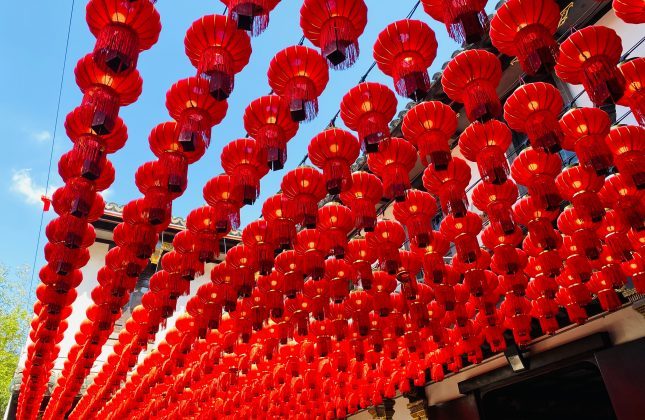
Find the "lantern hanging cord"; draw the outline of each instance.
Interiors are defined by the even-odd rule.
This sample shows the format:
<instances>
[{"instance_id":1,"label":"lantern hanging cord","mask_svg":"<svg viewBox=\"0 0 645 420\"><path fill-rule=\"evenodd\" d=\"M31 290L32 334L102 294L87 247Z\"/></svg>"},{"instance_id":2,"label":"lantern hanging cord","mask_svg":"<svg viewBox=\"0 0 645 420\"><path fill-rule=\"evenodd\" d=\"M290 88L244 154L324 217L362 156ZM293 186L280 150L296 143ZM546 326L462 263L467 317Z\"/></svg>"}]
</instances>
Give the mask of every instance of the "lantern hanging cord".
<instances>
[{"instance_id":1,"label":"lantern hanging cord","mask_svg":"<svg viewBox=\"0 0 645 420\"><path fill-rule=\"evenodd\" d=\"M44 196L46 199L49 191L55 144L60 113L63 88L68 56L69 44L75 4L75 0L71 0L71 5L68 22L66 41L60 79L55 118L51 144ZM40 248L44 219L45 209L43 208L41 212L37 239L32 266L30 283L29 285L28 300L31 301L33 290L33 285L37 260Z\"/></svg>"}]
</instances>

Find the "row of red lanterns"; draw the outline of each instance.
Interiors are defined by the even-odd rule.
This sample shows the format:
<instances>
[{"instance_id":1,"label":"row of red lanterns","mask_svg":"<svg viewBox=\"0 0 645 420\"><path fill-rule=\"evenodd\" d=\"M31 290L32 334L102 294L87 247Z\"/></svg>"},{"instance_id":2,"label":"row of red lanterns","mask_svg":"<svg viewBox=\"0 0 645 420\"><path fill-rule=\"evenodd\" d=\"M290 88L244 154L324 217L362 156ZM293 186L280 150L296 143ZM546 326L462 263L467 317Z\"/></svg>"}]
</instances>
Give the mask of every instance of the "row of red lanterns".
<instances>
[{"instance_id":1,"label":"row of red lanterns","mask_svg":"<svg viewBox=\"0 0 645 420\"><path fill-rule=\"evenodd\" d=\"M80 60L75 69L76 82L83 94L82 104L67 116L65 124L67 134L74 144L73 149L62 156L59 162L59 173L66 185L53 193L52 204L58 216L47 225L46 234L49 242L45 247L46 264L40 272L41 283L36 290L37 299L28 348L17 412L18 418L35 418L60 349L59 344L67 327L67 319L71 313L71 305L76 297L75 289L83 279L80 270L89 260L89 247L94 243L95 233L91 223L102 215L104 202L100 194L114 182L114 169L107 156L123 147L127 138L127 128L118 115L120 108L136 101L142 90L142 80L136 68L139 53L150 48L157 40L161 27L158 14L149 1L133 4L114 4L110 10L105 1L93 0L87 4L88 25L96 38L94 51Z\"/></svg>"},{"instance_id":2,"label":"row of red lanterns","mask_svg":"<svg viewBox=\"0 0 645 420\"><path fill-rule=\"evenodd\" d=\"M149 138L151 149L159 160L142 164L135 175L135 183L145 198L132 201L124 207L123 222L114 229L114 241L118 245L107 253L105 266L99 272L99 286L92 291L93 304L87 311L86 328L76 339L45 413L45 418L57 418L67 412L121 314L121 310L159 240L159 233L166 229L170 223L173 200L183 194L187 185L187 167L202 157L211 140L211 128L222 121L227 111L226 99L232 93L234 76L248 63L251 52L250 40L247 34L237 29L235 22L223 16L213 15L196 21L187 33L186 52L198 71L197 76L179 81L168 91L166 105L170 115L175 121L161 124L153 129ZM194 210L188 217L188 226L193 236L183 235L176 239L178 251L164 257L162 261L163 270L151 282L151 291L143 299L143 306L137 316L144 319L146 333L152 336L172 313L179 297L189 290L189 280L203 272L203 263L213 261L219 253L218 240L230 231L232 225L211 226L209 221L215 209L208 206ZM133 364L136 360L136 356L146 345L139 341L127 349L131 357L123 362ZM198 252L193 251L196 246L203 248Z\"/></svg>"}]
</instances>

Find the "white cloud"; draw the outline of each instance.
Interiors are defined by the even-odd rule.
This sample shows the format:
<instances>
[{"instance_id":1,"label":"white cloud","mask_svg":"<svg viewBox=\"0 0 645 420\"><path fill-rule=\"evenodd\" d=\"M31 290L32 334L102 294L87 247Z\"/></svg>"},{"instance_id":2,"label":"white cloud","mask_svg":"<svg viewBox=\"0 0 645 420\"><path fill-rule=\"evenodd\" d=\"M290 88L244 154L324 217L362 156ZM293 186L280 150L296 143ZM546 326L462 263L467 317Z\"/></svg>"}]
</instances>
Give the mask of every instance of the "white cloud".
<instances>
[{"instance_id":1,"label":"white cloud","mask_svg":"<svg viewBox=\"0 0 645 420\"><path fill-rule=\"evenodd\" d=\"M24 198L25 202L29 204L42 204L41 196L45 194L45 187L36 184L31 175L30 169L20 169L22 170L14 171L12 178L12 183L10 187L11 191L20 195Z\"/></svg>"},{"instance_id":2,"label":"white cloud","mask_svg":"<svg viewBox=\"0 0 645 420\"><path fill-rule=\"evenodd\" d=\"M53 137L51 133L47 130L42 130L38 131L33 131L30 133L32 138L38 142L47 142L51 141Z\"/></svg>"}]
</instances>

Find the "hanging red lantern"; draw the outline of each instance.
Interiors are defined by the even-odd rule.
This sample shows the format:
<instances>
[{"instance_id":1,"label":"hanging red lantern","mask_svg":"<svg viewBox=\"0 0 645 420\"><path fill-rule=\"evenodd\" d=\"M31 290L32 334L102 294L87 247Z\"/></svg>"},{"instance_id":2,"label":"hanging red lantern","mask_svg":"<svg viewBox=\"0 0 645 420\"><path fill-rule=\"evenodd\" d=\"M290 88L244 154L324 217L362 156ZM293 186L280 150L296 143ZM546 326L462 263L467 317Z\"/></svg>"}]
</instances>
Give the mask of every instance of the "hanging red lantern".
<instances>
[{"instance_id":1,"label":"hanging red lantern","mask_svg":"<svg viewBox=\"0 0 645 420\"><path fill-rule=\"evenodd\" d=\"M501 312L505 315L506 319L505 323L509 329L511 329L513 333L513 338L517 345L524 346L528 344L531 340L530 331L531 333L531 318L530 314L531 310L531 306L528 299L511 294L507 294L500 306Z\"/></svg>"},{"instance_id":2,"label":"hanging red lantern","mask_svg":"<svg viewBox=\"0 0 645 420\"><path fill-rule=\"evenodd\" d=\"M197 252L199 260L206 263L215 263L220 252L220 240L227 232L219 232L217 222L219 214L217 209L210 206L202 206L191 211L186 218L186 226L189 231L196 235L195 240L195 251Z\"/></svg>"},{"instance_id":3,"label":"hanging red lantern","mask_svg":"<svg viewBox=\"0 0 645 420\"><path fill-rule=\"evenodd\" d=\"M524 226L528 229L531 242L537 247L544 250L551 251L557 249L561 242L560 235L553 229L553 223L556 219L559 213L559 209L549 211L542 208L532 196L525 196L517 201L513 206L513 214L516 221Z\"/></svg>"},{"instance_id":4,"label":"hanging red lantern","mask_svg":"<svg viewBox=\"0 0 645 420\"><path fill-rule=\"evenodd\" d=\"M262 216L266 219L269 224L269 233L271 240L278 248L283 250L288 249L292 249L296 236L296 225L297 221L295 215L296 206L293 201L286 198L283 194L280 193L268 198L264 203L262 209Z\"/></svg>"},{"instance_id":5,"label":"hanging red lantern","mask_svg":"<svg viewBox=\"0 0 645 420\"><path fill-rule=\"evenodd\" d=\"M517 201L518 195L518 189L516 184L512 180L508 180L502 184L494 184L485 182L481 182L476 185L473 190L472 197L473 204L481 211L485 212L488 216L492 226L507 234L513 233L516 227L513 220L511 207Z\"/></svg>"},{"instance_id":6,"label":"hanging red lantern","mask_svg":"<svg viewBox=\"0 0 645 420\"><path fill-rule=\"evenodd\" d=\"M642 7L642 5L638 1L630 0L614 0L612 3L612 7L617 17L627 23L635 24L644 23L645 21L645 12Z\"/></svg>"},{"instance_id":7,"label":"hanging red lantern","mask_svg":"<svg viewBox=\"0 0 645 420\"><path fill-rule=\"evenodd\" d=\"M245 245L257 253L257 258L260 274L264 276L269 275L273 267L273 261L274 257L275 245L271 240L268 221L260 219L248 224L244 229L242 233L242 240Z\"/></svg>"},{"instance_id":8,"label":"hanging red lantern","mask_svg":"<svg viewBox=\"0 0 645 420\"><path fill-rule=\"evenodd\" d=\"M229 18L232 18L237 24L238 29L244 30L250 32L251 36L256 36L260 34L267 28L269 21L269 13L273 10L281 0L220 0L227 6Z\"/></svg>"},{"instance_id":9,"label":"hanging red lantern","mask_svg":"<svg viewBox=\"0 0 645 420\"><path fill-rule=\"evenodd\" d=\"M295 136L298 130L298 124L291 119L289 105L282 97L275 95L263 96L251 102L244 111L244 127L250 137L254 138L260 147L266 151L268 166L273 170L278 170L283 168L287 158L287 152L286 143Z\"/></svg>"},{"instance_id":10,"label":"hanging red lantern","mask_svg":"<svg viewBox=\"0 0 645 420\"><path fill-rule=\"evenodd\" d=\"M210 274L212 283L218 286L217 290L222 296L224 311L229 312L235 311L237 302L238 294L236 289L234 288L231 269L229 268L227 263L224 261L213 268Z\"/></svg>"},{"instance_id":11,"label":"hanging red lantern","mask_svg":"<svg viewBox=\"0 0 645 420\"><path fill-rule=\"evenodd\" d=\"M319 0L305 0L300 10L300 25L306 38L314 45L321 49L321 53L327 60L332 68L341 70L351 67L359 57L359 48L358 39L363 32L367 24L367 7L363 0L343 0L339 1Z\"/></svg>"},{"instance_id":12,"label":"hanging red lantern","mask_svg":"<svg viewBox=\"0 0 645 420\"><path fill-rule=\"evenodd\" d=\"M477 236L481 230L482 226L482 219L476 214L468 211L464 217L458 218L452 215L448 215L441 221L440 231L444 237L454 243L461 260L466 263L476 262L480 254L480 248L477 240Z\"/></svg>"},{"instance_id":13,"label":"hanging red lantern","mask_svg":"<svg viewBox=\"0 0 645 420\"><path fill-rule=\"evenodd\" d=\"M445 269L445 264L444 257L448 252L450 248L450 243L438 232L433 232L432 241L425 247L417 247L413 242L412 251L421 256L424 274L429 282L441 282Z\"/></svg>"},{"instance_id":14,"label":"hanging red lantern","mask_svg":"<svg viewBox=\"0 0 645 420\"><path fill-rule=\"evenodd\" d=\"M375 207L383 196L383 185L380 179L376 176L367 172L359 171L352 173L352 185L350 189L340 194L341 201L350 207L353 212L357 230L363 229L367 232L373 230L376 223L376 212Z\"/></svg>"},{"instance_id":15,"label":"hanging red lantern","mask_svg":"<svg viewBox=\"0 0 645 420\"><path fill-rule=\"evenodd\" d=\"M325 60L316 50L300 45L289 47L278 52L270 62L268 72L269 86L279 95L288 101L292 120L297 122L313 120L317 116L318 110L318 98L324 90L329 80L328 68Z\"/></svg>"},{"instance_id":16,"label":"hanging red lantern","mask_svg":"<svg viewBox=\"0 0 645 420\"><path fill-rule=\"evenodd\" d=\"M578 157L580 164L592 169L599 175L606 175L612 164L612 155L605 142L605 137L609 133L610 125L610 120L608 115L602 110L595 108L576 108L565 113L560 121L560 126L564 134L562 145L566 150L574 151Z\"/></svg>"},{"instance_id":17,"label":"hanging red lantern","mask_svg":"<svg viewBox=\"0 0 645 420\"><path fill-rule=\"evenodd\" d=\"M602 187L605 179L591 170L581 166L575 166L564 169L556 179L556 184L562 196L566 199L571 202L579 215L594 222L599 222L605 214L605 210L600 201L597 193Z\"/></svg>"},{"instance_id":18,"label":"hanging red lantern","mask_svg":"<svg viewBox=\"0 0 645 420\"><path fill-rule=\"evenodd\" d=\"M227 101L218 101L209 94L209 82L196 76L177 81L168 91L166 97L166 107L171 117L177 121L177 132L179 143L185 151L192 151L197 147L194 143L203 142L208 148L211 138L211 128L222 121L226 114L228 107Z\"/></svg>"},{"instance_id":19,"label":"hanging red lantern","mask_svg":"<svg viewBox=\"0 0 645 420\"><path fill-rule=\"evenodd\" d=\"M438 101L428 101L416 105L405 114L401 128L404 137L417 148L422 163L427 166L429 161L433 164L436 170L444 170L451 158L450 140L457 128L457 117L455 112L448 106Z\"/></svg>"},{"instance_id":20,"label":"hanging red lantern","mask_svg":"<svg viewBox=\"0 0 645 420\"><path fill-rule=\"evenodd\" d=\"M465 108L468 119L472 122L476 120L483 122L500 117L502 113L502 107L496 89L500 81L502 73L499 59L493 54L484 50L474 49L461 52L450 61L444 70L441 80L443 89L447 96L454 101L463 103Z\"/></svg>"},{"instance_id":21,"label":"hanging red lantern","mask_svg":"<svg viewBox=\"0 0 645 420\"><path fill-rule=\"evenodd\" d=\"M580 214L575 207L568 207L558 216L558 228L562 233L571 237L572 241L572 246L576 253L585 256L590 260L599 260L601 249L601 245L598 237L596 233L596 227L594 223ZM567 251L566 246L564 251Z\"/></svg>"},{"instance_id":22,"label":"hanging red lantern","mask_svg":"<svg viewBox=\"0 0 645 420\"><path fill-rule=\"evenodd\" d=\"M341 303L346 299L354 283L356 282L357 274L353 267L347 261L340 259L329 259L325 261L325 277L329 283L329 298L336 304Z\"/></svg>"},{"instance_id":23,"label":"hanging red lantern","mask_svg":"<svg viewBox=\"0 0 645 420\"><path fill-rule=\"evenodd\" d=\"M277 255L274 262L276 271L283 276L284 288L284 293L287 298L292 299L301 291L304 283L304 274L302 270L302 260L298 254L293 250L287 250Z\"/></svg>"},{"instance_id":24,"label":"hanging red lantern","mask_svg":"<svg viewBox=\"0 0 645 420\"><path fill-rule=\"evenodd\" d=\"M239 189L236 188L235 183L232 177L225 174L221 174L209 180L205 185L203 189L203 194L205 201L215 210L215 218L213 221L217 233L222 234L239 228L240 222L240 216L239 212L242 205L242 196Z\"/></svg>"},{"instance_id":25,"label":"hanging red lantern","mask_svg":"<svg viewBox=\"0 0 645 420\"><path fill-rule=\"evenodd\" d=\"M303 229L298 233L295 248L297 255L301 257L302 267L302 271L305 275L310 276L315 280L323 279L324 271L324 261L328 253L329 249L326 239L318 229Z\"/></svg>"},{"instance_id":26,"label":"hanging red lantern","mask_svg":"<svg viewBox=\"0 0 645 420\"><path fill-rule=\"evenodd\" d=\"M417 190L408 190L404 201L396 202L393 207L393 215L397 221L405 225L411 242L421 248L425 248L432 240L432 220L437 212L437 202L431 194Z\"/></svg>"},{"instance_id":27,"label":"hanging red lantern","mask_svg":"<svg viewBox=\"0 0 645 420\"><path fill-rule=\"evenodd\" d=\"M351 172L351 165L357 160L359 153L359 144L357 139L349 132L341 129L333 128L324 131L315 136L309 143L308 152L308 157L314 165L323 171L323 176L325 180L327 192L332 195L336 195L351 188L352 181Z\"/></svg>"},{"instance_id":28,"label":"hanging red lantern","mask_svg":"<svg viewBox=\"0 0 645 420\"><path fill-rule=\"evenodd\" d=\"M378 144L383 140L390 137L389 123L396 115L397 101L395 95L388 87L379 83L369 82L362 82L348 91L342 99L340 107L340 116L347 127L357 132L361 143L361 148L367 153L378 152Z\"/></svg>"},{"instance_id":29,"label":"hanging red lantern","mask_svg":"<svg viewBox=\"0 0 645 420\"><path fill-rule=\"evenodd\" d=\"M593 104L600 105L607 102L616 102L623 96L625 85L625 80L617 66L622 53L622 44L621 39L614 30L603 26L588 26L571 34L560 46L560 51L555 68L556 73L563 81L573 84L582 84Z\"/></svg>"},{"instance_id":30,"label":"hanging red lantern","mask_svg":"<svg viewBox=\"0 0 645 420\"><path fill-rule=\"evenodd\" d=\"M399 250L402 246L406 238L404 228L399 222L391 220L380 220L376 225L374 231L366 233L366 240L371 250L378 258L381 269L391 274L395 274L397 272L400 262Z\"/></svg>"},{"instance_id":31,"label":"hanging red lantern","mask_svg":"<svg viewBox=\"0 0 645 420\"><path fill-rule=\"evenodd\" d=\"M621 105L630 107L631 110L639 125L645 126L645 95L643 75L645 72L645 57L639 57L623 63L618 67L626 80L624 95L617 103ZM645 12L643 12L643 17L645 22Z\"/></svg>"},{"instance_id":32,"label":"hanging red lantern","mask_svg":"<svg viewBox=\"0 0 645 420\"><path fill-rule=\"evenodd\" d=\"M641 204L645 198L645 191L637 189L630 178L622 174L615 174L606 178L603 187L598 193L601 200L605 207L611 208L620 213L625 223L636 231L641 231L645 230L645 207Z\"/></svg>"},{"instance_id":33,"label":"hanging red lantern","mask_svg":"<svg viewBox=\"0 0 645 420\"><path fill-rule=\"evenodd\" d=\"M84 116L83 121L88 125L98 134L103 135L111 133L114 128L120 107L129 105L136 101L142 92L142 80L138 71L134 70L126 75L117 75L113 76L97 66L90 54L80 59L75 69L76 82L84 96L80 107L83 111Z\"/></svg>"},{"instance_id":34,"label":"hanging red lantern","mask_svg":"<svg viewBox=\"0 0 645 420\"><path fill-rule=\"evenodd\" d=\"M357 325L360 336L366 336L369 331L369 315L372 310L373 303L372 302L372 297L366 291L355 290L350 292L349 296L345 301L344 305L347 313Z\"/></svg>"},{"instance_id":35,"label":"hanging red lantern","mask_svg":"<svg viewBox=\"0 0 645 420\"><path fill-rule=\"evenodd\" d=\"M172 200L182 195L187 185L187 181L185 172L175 176L165 171L160 161L153 161L142 164L135 174L135 182L139 190L145 197L143 200L145 205L149 210L148 214L151 224L156 225L160 225L170 218L172 207Z\"/></svg>"},{"instance_id":36,"label":"hanging red lantern","mask_svg":"<svg viewBox=\"0 0 645 420\"><path fill-rule=\"evenodd\" d=\"M283 194L289 199L294 201L296 208L296 218L301 221L306 228L316 228L318 204L326 195L325 183L322 174L316 169L309 167L301 166L287 173L282 179L281 188Z\"/></svg>"},{"instance_id":37,"label":"hanging red lantern","mask_svg":"<svg viewBox=\"0 0 645 420\"><path fill-rule=\"evenodd\" d=\"M639 190L645 189L645 128L637 126L621 126L612 128L606 138L607 145L613 154L615 164L621 174L630 178Z\"/></svg>"},{"instance_id":38,"label":"hanging red lantern","mask_svg":"<svg viewBox=\"0 0 645 420\"><path fill-rule=\"evenodd\" d=\"M597 295L601 306L604 311L614 311L620 308L621 304L618 295L614 289L614 284L603 271L595 271L591 279L586 285L591 292Z\"/></svg>"},{"instance_id":39,"label":"hanging red lantern","mask_svg":"<svg viewBox=\"0 0 645 420\"><path fill-rule=\"evenodd\" d=\"M471 44L477 42L487 33L488 23L488 17L484 9L486 2L485 0L470 0L466 1L444 0L421 0L424 11L434 19L445 24L450 37L457 42L463 44Z\"/></svg>"},{"instance_id":40,"label":"hanging red lantern","mask_svg":"<svg viewBox=\"0 0 645 420\"><path fill-rule=\"evenodd\" d=\"M194 22L188 30L184 41L186 54L197 71L197 75L209 81L209 91L212 97L220 101L227 99L233 91L235 74L239 73L248 64L251 53L251 45L249 36L245 33L238 30L234 21L222 15L207 15Z\"/></svg>"},{"instance_id":41,"label":"hanging red lantern","mask_svg":"<svg viewBox=\"0 0 645 420\"><path fill-rule=\"evenodd\" d=\"M367 161L369 169L381 178L383 182L384 198L392 198L397 201L401 201L405 199L405 191L410 188L410 183L409 174L416 164L417 156L415 148L408 142L400 138L393 137L380 143L378 152L369 154Z\"/></svg>"},{"instance_id":42,"label":"hanging red lantern","mask_svg":"<svg viewBox=\"0 0 645 420\"><path fill-rule=\"evenodd\" d=\"M437 171L432 166L428 166L424 172L423 177L423 186L430 192L438 197L443 211L445 215L451 214L457 217L464 217L467 211L468 203L465 191L471 179L471 171L469 166L464 160L455 157L450 162L445 171Z\"/></svg>"},{"instance_id":43,"label":"hanging red lantern","mask_svg":"<svg viewBox=\"0 0 645 420\"><path fill-rule=\"evenodd\" d=\"M396 92L400 95L416 101L422 100L427 94L430 88L430 81L428 70L435 58L438 44L433 30L425 23L419 20L405 19L390 24L379 34L373 48L373 55L379 69L387 75L393 78Z\"/></svg>"},{"instance_id":44,"label":"hanging red lantern","mask_svg":"<svg viewBox=\"0 0 645 420\"><path fill-rule=\"evenodd\" d=\"M633 259L633 248L627 236L628 227L623 222L622 218L618 212L614 210L608 210L605 215L597 231L602 238L608 249L609 253L614 260L625 262Z\"/></svg>"},{"instance_id":45,"label":"hanging red lantern","mask_svg":"<svg viewBox=\"0 0 645 420\"><path fill-rule=\"evenodd\" d=\"M113 73L123 73L136 69L139 53L150 48L157 42L161 29L160 17L153 4L148 1L127 2L107 0L92 0L87 4L86 13L86 19L91 32L97 39L93 53L95 62L106 71Z\"/></svg>"},{"instance_id":46,"label":"hanging red lantern","mask_svg":"<svg viewBox=\"0 0 645 420\"><path fill-rule=\"evenodd\" d=\"M87 223L85 220L77 218L71 215L64 215L53 220L47 224L46 231L46 235L50 243L62 243L67 247L72 249L79 248L88 248L94 243L96 236L93 226Z\"/></svg>"},{"instance_id":47,"label":"hanging red lantern","mask_svg":"<svg viewBox=\"0 0 645 420\"><path fill-rule=\"evenodd\" d=\"M227 251L226 260L227 267L231 270L232 284L240 297L247 297L251 296L252 291L256 284L255 277L255 273L258 268L258 263L256 254L252 248L248 246L239 244Z\"/></svg>"},{"instance_id":48,"label":"hanging red lantern","mask_svg":"<svg viewBox=\"0 0 645 420\"><path fill-rule=\"evenodd\" d=\"M330 203L318 209L318 221L317 228L325 238L330 248L330 254L341 260L345 255L345 249L347 245L349 233L354 229L355 222L351 209L341 204L334 203Z\"/></svg>"},{"instance_id":49,"label":"hanging red lantern","mask_svg":"<svg viewBox=\"0 0 645 420\"><path fill-rule=\"evenodd\" d=\"M376 261L377 257L376 255L369 246L367 240L358 238L349 241L346 250L345 260L351 264L356 270L358 274L358 279L360 279L362 288L368 291L371 287L372 275L372 266Z\"/></svg>"},{"instance_id":50,"label":"hanging red lantern","mask_svg":"<svg viewBox=\"0 0 645 420\"><path fill-rule=\"evenodd\" d=\"M548 210L553 210L558 209L562 200L556 187L555 182L555 177L561 172L562 162L558 154L551 154L531 148L527 148L520 153L513 162L511 166L511 175L516 182L527 187L531 196L536 200L539 205Z\"/></svg>"},{"instance_id":51,"label":"hanging red lantern","mask_svg":"<svg viewBox=\"0 0 645 420\"><path fill-rule=\"evenodd\" d=\"M470 124L459 137L459 148L464 157L468 160L477 163L479 172L483 181L495 184L501 184L505 182L509 173L508 162L505 154L512 141L512 134L509 128L504 124L496 120L492 120L482 124L478 123Z\"/></svg>"},{"instance_id":52,"label":"hanging red lantern","mask_svg":"<svg viewBox=\"0 0 645 420\"><path fill-rule=\"evenodd\" d=\"M530 75L534 75L539 72L550 72L555 65L558 52L558 45L554 37L560 21L560 8L556 2L552 0L529 1L525 0L510 0L499 7L490 23L490 31L491 43L502 53L512 57L517 57L524 72Z\"/></svg>"},{"instance_id":53,"label":"hanging red lantern","mask_svg":"<svg viewBox=\"0 0 645 420\"><path fill-rule=\"evenodd\" d=\"M533 148L541 149L549 153L554 153L561 150L562 131L558 123L558 116L563 106L563 101L559 90L551 84L539 82L522 85L516 89L504 104L504 118L513 130L526 133Z\"/></svg>"},{"instance_id":54,"label":"hanging red lantern","mask_svg":"<svg viewBox=\"0 0 645 420\"><path fill-rule=\"evenodd\" d=\"M241 138L233 141L224 146L221 155L222 167L228 175L232 178L235 185L235 193L242 197L243 204L253 204L259 195L260 191L260 179L268 173L269 169L266 165L266 156L255 140L247 138Z\"/></svg>"},{"instance_id":55,"label":"hanging red lantern","mask_svg":"<svg viewBox=\"0 0 645 420\"><path fill-rule=\"evenodd\" d=\"M105 162L105 155L116 152L124 146L127 139L127 128L120 117L115 118L110 134L101 135L92 129L91 122L87 122L85 110L81 107L77 107L67 115L65 122L65 127L67 135L74 144L74 148L83 160L82 166L83 166L82 172L83 176L89 179L95 178L99 176Z\"/></svg>"}]
</instances>

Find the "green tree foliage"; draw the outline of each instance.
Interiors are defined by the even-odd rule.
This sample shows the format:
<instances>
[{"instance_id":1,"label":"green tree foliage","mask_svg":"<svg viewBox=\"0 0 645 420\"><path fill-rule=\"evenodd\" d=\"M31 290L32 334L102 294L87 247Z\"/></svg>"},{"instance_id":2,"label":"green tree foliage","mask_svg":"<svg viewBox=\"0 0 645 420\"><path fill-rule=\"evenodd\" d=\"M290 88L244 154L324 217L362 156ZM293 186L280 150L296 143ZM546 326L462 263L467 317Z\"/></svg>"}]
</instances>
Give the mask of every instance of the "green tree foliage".
<instances>
[{"instance_id":1,"label":"green tree foliage","mask_svg":"<svg viewBox=\"0 0 645 420\"><path fill-rule=\"evenodd\" d=\"M27 289L30 271L28 267L20 267L12 272L0 264L0 416L4 412L10 396L10 385L15 372L26 337L29 318L29 313L27 309Z\"/></svg>"}]
</instances>

